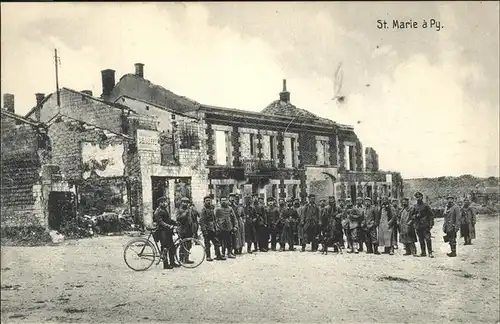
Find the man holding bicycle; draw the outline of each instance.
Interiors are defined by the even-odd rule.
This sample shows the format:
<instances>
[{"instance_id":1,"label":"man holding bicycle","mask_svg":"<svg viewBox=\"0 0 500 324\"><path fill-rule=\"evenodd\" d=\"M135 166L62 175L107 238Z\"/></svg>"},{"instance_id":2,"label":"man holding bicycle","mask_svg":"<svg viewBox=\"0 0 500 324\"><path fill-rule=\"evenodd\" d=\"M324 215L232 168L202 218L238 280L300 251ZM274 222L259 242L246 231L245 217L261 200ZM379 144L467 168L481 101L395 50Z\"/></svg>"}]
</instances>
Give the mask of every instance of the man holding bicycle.
<instances>
[{"instance_id":1,"label":"man holding bicycle","mask_svg":"<svg viewBox=\"0 0 500 324\"><path fill-rule=\"evenodd\" d=\"M177 224L170 216L168 209L168 203L166 197L162 197L158 199L159 207L155 211L153 216L154 220L157 224L158 228L157 232L159 236L159 239L162 251L165 253L165 258L163 264L164 269L173 269L173 267L180 267L180 265L175 262L175 251L173 247L173 230ZM168 249L168 253L164 252Z\"/></svg>"},{"instance_id":2,"label":"man holding bicycle","mask_svg":"<svg viewBox=\"0 0 500 324\"><path fill-rule=\"evenodd\" d=\"M182 239L192 237L197 233L193 233L195 221L193 218L193 211L190 207L190 199L186 197L182 197L180 206L176 213L176 220L180 223L179 230L179 234ZM189 251L191 248L191 246L186 246L188 251L181 250L179 253L180 262L188 264L193 264L194 262L189 259Z\"/></svg>"}]
</instances>

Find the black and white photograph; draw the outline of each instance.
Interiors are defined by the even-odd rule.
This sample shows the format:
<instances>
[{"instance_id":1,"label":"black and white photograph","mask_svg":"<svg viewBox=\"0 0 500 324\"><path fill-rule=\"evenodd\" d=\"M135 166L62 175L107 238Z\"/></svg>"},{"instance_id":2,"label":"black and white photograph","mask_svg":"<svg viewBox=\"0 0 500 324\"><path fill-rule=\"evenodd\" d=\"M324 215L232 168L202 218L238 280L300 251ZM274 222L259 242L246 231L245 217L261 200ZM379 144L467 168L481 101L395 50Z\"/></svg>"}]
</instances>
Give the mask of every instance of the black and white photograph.
<instances>
[{"instance_id":1,"label":"black and white photograph","mask_svg":"<svg viewBox=\"0 0 500 324\"><path fill-rule=\"evenodd\" d=\"M425 1L144 2L1 2L1 259L1 323L500 323L500 132L499 1Z\"/></svg>"}]
</instances>

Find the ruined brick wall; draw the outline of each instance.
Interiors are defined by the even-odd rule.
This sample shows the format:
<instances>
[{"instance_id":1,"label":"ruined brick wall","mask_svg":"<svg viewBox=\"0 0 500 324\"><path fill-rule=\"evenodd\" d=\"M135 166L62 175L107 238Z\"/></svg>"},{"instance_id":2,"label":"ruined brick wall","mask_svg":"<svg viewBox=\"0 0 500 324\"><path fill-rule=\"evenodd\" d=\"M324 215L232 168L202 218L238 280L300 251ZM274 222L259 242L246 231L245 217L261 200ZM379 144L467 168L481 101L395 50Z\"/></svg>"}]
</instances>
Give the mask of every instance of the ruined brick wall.
<instances>
[{"instance_id":1,"label":"ruined brick wall","mask_svg":"<svg viewBox=\"0 0 500 324\"><path fill-rule=\"evenodd\" d=\"M373 171L375 172L379 170L378 158L378 154L377 153L373 148L369 147L368 146L365 150L365 156L366 162L365 166L367 171Z\"/></svg>"},{"instance_id":2,"label":"ruined brick wall","mask_svg":"<svg viewBox=\"0 0 500 324\"><path fill-rule=\"evenodd\" d=\"M43 226L43 218L41 206L36 203L39 190L39 174L41 166L41 162L38 153L38 132L29 125L25 124L16 125L16 122L12 119L2 117L1 124L1 191L0 195L1 215L1 227L24 226Z\"/></svg>"},{"instance_id":3,"label":"ruined brick wall","mask_svg":"<svg viewBox=\"0 0 500 324\"><path fill-rule=\"evenodd\" d=\"M303 167L306 165L315 165L317 161L316 140L316 136L311 134L305 133L300 133L298 141L299 143L299 167Z\"/></svg>"}]
</instances>

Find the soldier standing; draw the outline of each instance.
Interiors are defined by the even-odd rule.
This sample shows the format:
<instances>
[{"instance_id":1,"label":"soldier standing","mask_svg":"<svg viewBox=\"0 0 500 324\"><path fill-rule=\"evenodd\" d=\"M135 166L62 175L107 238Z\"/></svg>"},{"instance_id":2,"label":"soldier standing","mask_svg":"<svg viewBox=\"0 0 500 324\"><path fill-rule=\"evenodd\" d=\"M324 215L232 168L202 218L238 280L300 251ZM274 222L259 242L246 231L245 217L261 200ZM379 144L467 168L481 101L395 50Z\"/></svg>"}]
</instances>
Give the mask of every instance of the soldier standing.
<instances>
[{"instance_id":1,"label":"soldier standing","mask_svg":"<svg viewBox=\"0 0 500 324\"><path fill-rule=\"evenodd\" d=\"M306 204L307 203L306 199L304 195L301 195L302 199L300 200L296 199L294 206L297 210L299 217L299 224L297 225L298 231L298 236L299 244L302 245L305 239L305 235L303 226L304 214L303 212ZM298 205L297 203L298 200Z\"/></svg>"},{"instance_id":2,"label":"soldier standing","mask_svg":"<svg viewBox=\"0 0 500 324\"><path fill-rule=\"evenodd\" d=\"M277 240L278 232L278 223L280 219L280 214L279 209L275 204L275 200L273 197L269 197L271 198L268 198L268 207L266 212L268 219L268 223L271 240L271 249L272 251L276 251Z\"/></svg>"},{"instance_id":3,"label":"soldier standing","mask_svg":"<svg viewBox=\"0 0 500 324\"><path fill-rule=\"evenodd\" d=\"M247 196L244 200L243 210L245 219L245 235L247 246L247 253L257 252L257 231L256 227L257 223L257 216L255 208L252 203L251 198ZM252 245L253 243L254 250L252 250Z\"/></svg>"},{"instance_id":4,"label":"soldier standing","mask_svg":"<svg viewBox=\"0 0 500 324\"><path fill-rule=\"evenodd\" d=\"M321 198L320 203L319 231L320 233L320 241L322 245L322 249L321 252L323 253L327 253L329 244L330 244L330 224L328 215L327 211L326 200L322 199Z\"/></svg>"},{"instance_id":5,"label":"soldier standing","mask_svg":"<svg viewBox=\"0 0 500 324\"><path fill-rule=\"evenodd\" d=\"M367 197L365 200L365 206L363 218L366 225L366 237L367 253L373 253L379 256L378 247L378 231L379 221L380 221L378 212L376 207L372 205L371 198Z\"/></svg>"},{"instance_id":6,"label":"soldier standing","mask_svg":"<svg viewBox=\"0 0 500 324\"><path fill-rule=\"evenodd\" d=\"M257 231L258 238L259 252L268 252L268 247L269 235L268 228L267 215L265 206L264 202L264 198L258 197L255 207L257 215L257 223L258 233Z\"/></svg>"},{"instance_id":7,"label":"soldier standing","mask_svg":"<svg viewBox=\"0 0 500 324\"><path fill-rule=\"evenodd\" d=\"M293 207L297 212L298 217L298 221L294 224L294 243L297 244L301 245L302 235L302 228L300 224L301 222L301 215L299 212L301 209L300 199L296 198L293 201Z\"/></svg>"},{"instance_id":8,"label":"soldier standing","mask_svg":"<svg viewBox=\"0 0 500 324\"><path fill-rule=\"evenodd\" d=\"M434 257L433 255L431 235L430 231L434 225L434 219L432 210L429 205L423 202L423 194L420 192L416 192L415 197L417 201L416 205L413 206L412 212L412 222L415 226L419 243L421 248L421 256L424 257L426 256L426 244L430 259Z\"/></svg>"},{"instance_id":9,"label":"soldier standing","mask_svg":"<svg viewBox=\"0 0 500 324\"><path fill-rule=\"evenodd\" d=\"M363 252L363 246L366 242L366 224L363 217L364 213L363 199L362 197L358 197L356 201L356 207L358 215L361 215L361 220L358 229L358 234L357 232L358 238L358 242L359 246L358 248L359 252ZM368 250L368 245L367 248Z\"/></svg>"},{"instance_id":10,"label":"soldier standing","mask_svg":"<svg viewBox=\"0 0 500 324\"><path fill-rule=\"evenodd\" d=\"M186 197L182 197L180 206L176 211L176 220L180 223L179 230L179 235L181 239L193 237L193 228L194 228L192 211L190 207L190 199ZM183 250L179 251L179 258L182 263L190 264L195 263L189 259L189 252L191 248L190 241L186 247L188 251Z\"/></svg>"},{"instance_id":11,"label":"soldier standing","mask_svg":"<svg viewBox=\"0 0 500 324\"><path fill-rule=\"evenodd\" d=\"M212 205L210 196L206 196L204 199L204 207L201 212L200 220L200 224L201 230L203 234L205 246L205 250L207 257L207 261L214 261L211 257L211 242L214 246L216 260L227 260L221 256L220 248L220 244L217 233L218 232L216 227L217 223L215 217L214 209Z\"/></svg>"},{"instance_id":12,"label":"soldier standing","mask_svg":"<svg viewBox=\"0 0 500 324\"><path fill-rule=\"evenodd\" d=\"M360 242L359 237L359 229L363 220L363 216L362 209L354 207L354 208L350 206L347 211L351 241L351 248L350 253L359 253L358 247Z\"/></svg>"},{"instance_id":13,"label":"soldier standing","mask_svg":"<svg viewBox=\"0 0 500 324\"><path fill-rule=\"evenodd\" d=\"M394 210L390 204L387 197L383 197L382 201L382 205L380 209L380 219L378 231L379 231L378 235L379 245L384 246L384 253L394 254L393 234L392 234L395 221L398 216L394 214Z\"/></svg>"},{"instance_id":14,"label":"soldier standing","mask_svg":"<svg viewBox=\"0 0 500 324\"><path fill-rule=\"evenodd\" d=\"M238 247L236 251L236 254L241 255L244 246L246 241L245 240L245 215L243 205L240 201L239 196L236 196L235 199L236 199L235 203L237 207L236 210L237 227L238 227L236 238L237 245Z\"/></svg>"},{"instance_id":15,"label":"soldier standing","mask_svg":"<svg viewBox=\"0 0 500 324\"><path fill-rule=\"evenodd\" d=\"M464 239L464 245L472 245L472 239L475 239L475 235L476 214L474 210L470 205L470 201L468 198L464 198L464 205L461 211L461 220L460 231L461 235Z\"/></svg>"},{"instance_id":16,"label":"soldier standing","mask_svg":"<svg viewBox=\"0 0 500 324\"><path fill-rule=\"evenodd\" d=\"M398 241L399 223L396 221L398 220L396 217L393 229L393 247L394 249L398 249ZM394 211L394 215L399 215L400 211L400 209L398 205L398 201L397 199L393 199L392 202L392 206Z\"/></svg>"},{"instance_id":17,"label":"soldier standing","mask_svg":"<svg viewBox=\"0 0 500 324\"><path fill-rule=\"evenodd\" d=\"M233 227L237 227L238 220L237 217L237 209L238 207L236 203L235 198L236 194L232 193L230 194L229 195L229 206L233 211L231 222ZM232 253L235 255L237 254L236 252L239 248L237 237L237 232L232 232L231 235L232 249L233 249Z\"/></svg>"},{"instance_id":18,"label":"soldier standing","mask_svg":"<svg viewBox=\"0 0 500 324\"><path fill-rule=\"evenodd\" d=\"M154 220L158 227L157 231L159 238L161 249L165 256L163 263L163 269L171 269L174 267L179 267L180 265L175 262L175 251L173 247L173 230L177 224L170 216L168 209L168 203L166 197L162 197L157 200L160 206L155 210L154 215Z\"/></svg>"},{"instance_id":19,"label":"soldier standing","mask_svg":"<svg viewBox=\"0 0 500 324\"><path fill-rule=\"evenodd\" d=\"M402 207L399 213L398 219L400 234L400 241L405 247L406 252L405 253L406 256L411 255L416 256L416 247L415 243L417 239L415 230L414 226L411 221L411 209L409 206L409 198L403 198Z\"/></svg>"},{"instance_id":20,"label":"soldier standing","mask_svg":"<svg viewBox=\"0 0 500 324\"><path fill-rule=\"evenodd\" d=\"M303 228L305 236L305 240L302 244L302 248L301 251L305 251L305 247L307 243L311 242L311 251L316 252L318 248L319 221L319 208L316 204L314 194L309 194L309 202L305 206L303 212Z\"/></svg>"},{"instance_id":21,"label":"soldier standing","mask_svg":"<svg viewBox=\"0 0 500 324\"><path fill-rule=\"evenodd\" d=\"M349 220L348 216L349 216L348 212L352 207L352 202L349 198L344 205L342 202L341 211L342 226L346 239L347 243L347 247L349 250L352 249L352 239L349 224Z\"/></svg>"},{"instance_id":22,"label":"soldier standing","mask_svg":"<svg viewBox=\"0 0 500 324\"><path fill-rule=\"evenodd\" d=\"M291 199L287 199L287 206L281 210L280 217L280 222L282 225L282 229L280 237L280 251L285 251L285 244L288 243L290 251L295 251L293 239L293 228L295 223L298 219L298 214L295 208L293 208L293 204Z\"/></svg>"},{"instance_id":23,"label":"soldier standing","mask_svg":"<svg viewBox=\"0 0 500 324\"><path fill-rule=\"evenodd\" d=\"M444 216L443 231L446 235L445 238L445 242L448 241L452 252L446 254L449 257L456 257L456 243L457 233L460 229L460 221L461 215L460 208L454 202L454 196L448 196L447 199L448 201L444 211Z\"/></svg>"},{"instance_id":24,"label":"soldier standing","mask_svg":"<svg viewBox=\"0 0 500 324\"><path fill-rule=\"evenodd\" d=\"M231 234L236 232L237 228L233 226L233 222L231 220L235 218L232 208L228 206L227 198L223 195L220 199L220 207L215 209L215 216L217 224L216 226L219 231L219 240L223 243L223 247L222 256L224 256L227 249L228 258L235 258L232 252L232 243Z\"/></svg>"}]
</instances>

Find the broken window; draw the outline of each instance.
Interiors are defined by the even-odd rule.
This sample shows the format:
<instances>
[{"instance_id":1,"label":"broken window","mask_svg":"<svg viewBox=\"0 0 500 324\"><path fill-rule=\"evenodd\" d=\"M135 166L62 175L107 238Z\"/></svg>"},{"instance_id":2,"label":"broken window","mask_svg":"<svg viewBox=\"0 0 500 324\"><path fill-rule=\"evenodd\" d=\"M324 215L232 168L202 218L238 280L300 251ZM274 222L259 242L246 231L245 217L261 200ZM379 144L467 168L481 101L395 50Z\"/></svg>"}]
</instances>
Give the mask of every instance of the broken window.
<instances>
[{"instance_id":1,"label":"broken window","mask_svg":"<svg viewBox=\"0 0 500 324\"><path fill-rule=\"evenodd\" d=\"M180 122L178 132L179 130L180 148L183 149L199 149L199 138L198 133L197 124L193 122Z\"/></svg>"},{"instance_id":2,"label":"broken window","mask_svg":"<svg viewBox=\"0 0 500 324\"><path fill-rule=\"evenodd\" d=\"M177 158L176 159L175 140L171 131L161 132L159 137L160 145L161 161L161 165L171 165L176 164Z\"/></svg>"},{"instance_id":3,"label":"broken window","mask_svg":"<svg viewBox=\"0 0 500 324\"><path fill-rule=\"evenodd\" d=\"M217 165L227 165L227 166L231 165L231 152L230 131L219 131L218 129L215 133L216 160Z\"/></svg>"},{"instance_id":4,"label":"broken window","mask_svg":"<svg viewBox=\"0 0 500 324\"><path fill-rule=\"evenodd\" d=\"M320 166L329 165L328 142L325 140L318 140L317 143L317 165L322 165Z\"/></svg>"}]
</instances>

